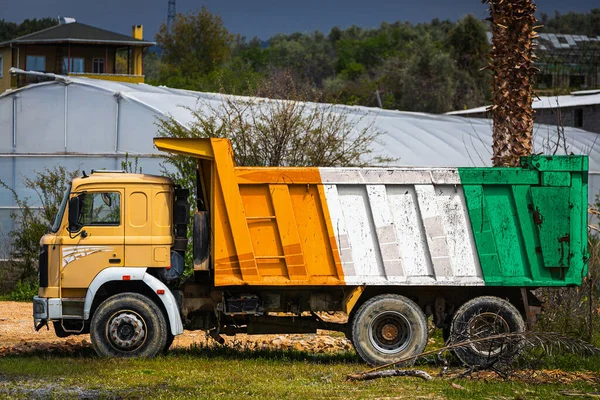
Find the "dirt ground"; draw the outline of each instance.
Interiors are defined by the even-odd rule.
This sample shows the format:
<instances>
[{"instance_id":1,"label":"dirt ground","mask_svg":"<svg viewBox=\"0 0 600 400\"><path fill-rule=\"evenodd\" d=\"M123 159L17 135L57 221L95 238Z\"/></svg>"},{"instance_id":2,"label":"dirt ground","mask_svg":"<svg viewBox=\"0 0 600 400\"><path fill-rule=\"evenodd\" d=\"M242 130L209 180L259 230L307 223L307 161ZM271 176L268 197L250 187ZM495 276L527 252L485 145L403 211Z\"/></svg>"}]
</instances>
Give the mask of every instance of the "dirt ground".
<instances>
[{"instance_id":1,"label":"dirt ground","mask_svg":"<svg viewBox=\"0 0 600 400\"><path fill-rule=\"evenodd\" d=\"M38 352L57 353L77 353L84 349L92 350L89 335L82 335L61 339L56 337L53 330L44 328L37 333L33 326L31 303L15 302L0 302L0 356ZM279 335L238 335L234 337L223 336L229 346L248 349L292 349L317 353L330 353L344 351L354 351L350 341L339 332L319 331L315 334ZM600 373L583 371L539 370L523 370L512 373L510 380L534 384L546 383L551 384L572 384L578 382L585 382L600 386ZM216 344L213 340L207 337L203 331L187 331L176 337L172 347L184 348L195 345ZM492 371L479 371L468 375L467 379L487 382L500 381L505 379ZM322 318L335 322L344 322L345 317L342 313L331 316L323 314ZM566 396L582 396L580 392L571 392L562 394ZM464 373L464 368L455 369L456 374ZM595 397L600 396L600 392L594 393ZM450 373L446 377L451 380Z\"/></svg>"},{"instance_id":2,"label":"dirt ground","mask_svg":"<svg viewBox=\"0 0 600 400\"><path fill-rule=\"evenodd\" d=\"M6 302L0 302L0 355L11 353L21 353L43 349L59 349L70 348L74 350L84 347L91 347L89 335L77 335L62 339L55 336L52 326L49 330L44 327L40 331L36 332L33 325L32 310L32 304L23 302ZM338 332L318 331L317 334L283 335L246 335L242 334L231 337L224 336L227 343L240 345L251 348L293 349L320 352L334 352L353 349L350 341ZM174 339L173 347L188 347L193 344L197 345L215 343L211 338L207 338L203 331L186 331ZM336 315L327 318L332 321L342 322L344 316Z\"/></svg>"}]
</instances>

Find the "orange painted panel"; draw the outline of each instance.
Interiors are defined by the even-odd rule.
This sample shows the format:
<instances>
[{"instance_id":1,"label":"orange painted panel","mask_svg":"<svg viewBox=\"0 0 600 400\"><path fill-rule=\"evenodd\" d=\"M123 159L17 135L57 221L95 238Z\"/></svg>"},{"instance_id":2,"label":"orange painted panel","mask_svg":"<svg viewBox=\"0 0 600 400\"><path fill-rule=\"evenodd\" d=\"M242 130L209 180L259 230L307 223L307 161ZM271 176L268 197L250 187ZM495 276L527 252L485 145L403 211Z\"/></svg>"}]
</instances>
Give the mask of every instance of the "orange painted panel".
<instances>
[{"instance_id":1,"label":"orange painted panel","mask_svg":"<svg viewBox=\"0 0 600 400\"><path fill-rule=\"evenodd\" d=\"M222 193L220 184L214 184L214 201L211 216L213 220L213 257L215 273L215 282L217 285L221 284L222 279L226 278L227 285L231 282L243 282L231 231ZM216 183L219 180L215 179Z\"/></svg>"},{"instance_id":2,"label":"orange painted panel","mask_svg":"<svg viewBox=\"0 0 600 400\"><path fill-rule=\"evenodd\" d=\"M302 167L303 168L295 167L235 167L235 174L239 185L249 184L320 184L321 180L318 168Z\"/></svg>"},{"instance_id":3,"label":"orange painted panel","mask_svg":"<svg viewBox=\"0 0 600 400\"><path fill-rule=\"evenodd\" d=\"M283 259L263 259L257 258L257 262L259 273L262 280L266 277L272 276L279 277L288 278L288 275L286 271L285 260Z\"/></svg>"},{"instance_id":4,"label":"orange painted panel","mask_svg":"<svg viewBox=\"0 0 600 400\"><path fill-rule=\"evenodd\" d=\"M208 187L211 206L212 226L212 249L216 286L243 285L340 285L344 283L338 251L323 192L318 168L267 168L235 167L232 156L232 151L228 141L210 139L215 167L212 171L213 184Z\"/></svg>"},{"instance_id":5,"label":"orange painted panel","mask_svg":"<svg viewBox=\"0 0 600 400\"><path fill-rule=\"evenodd\" d=\"M304 280L308 278L302 244L299 234L297 224L297 219L291 201L288 185L278 184L269 186L280 239L285 257L285 264L287 273L291 280Z\"/></svg>"},{"instance_id":6,"label":"orange painted panel","mask_svg":"<svg viewBox=\"0 0 600 400\"><path fill-rule=\"evenodd\" d=\"M289 187L292 207L296 216L296 222L306 262L307 272L309 276L329 276L341 279L336 268L334 255L332 253L332 249L337 254L337 248L333 249L330 242L328 233L327 224L330 223L329 219L326 220L323 211L323 207L327 207L325 199L320 196L317 185L293 185Z\"/></svg>"},{"instance_id":7,"label":"orange painted panel","mask_svg":"<svg viewBox=\"0 0 600 400\"><path fill-rule=\"evenodd\" d=\"M256 263L241 196L235 177L234 170L233 156L231 145L228 140L211 140L215 157L215 161L217 178L214 186L220 186L222 193L222 199L235 249L235 255L231 256L232 262L237 257L241 274L244 281L259 281L258 269ZM214 246L223 246L217 241Z\"/></svg>"}]
</instances>

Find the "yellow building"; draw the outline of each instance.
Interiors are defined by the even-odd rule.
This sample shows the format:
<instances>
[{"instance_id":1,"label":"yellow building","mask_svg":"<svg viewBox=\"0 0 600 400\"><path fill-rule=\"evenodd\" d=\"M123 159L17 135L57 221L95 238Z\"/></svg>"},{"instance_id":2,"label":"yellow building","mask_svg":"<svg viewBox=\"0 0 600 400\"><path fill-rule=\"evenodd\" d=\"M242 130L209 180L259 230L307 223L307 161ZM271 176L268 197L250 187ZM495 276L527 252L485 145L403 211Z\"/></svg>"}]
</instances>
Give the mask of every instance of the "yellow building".
<instances>
[{"instance_id":1,"label":"yellow building","mask_svg":"<svg viewBox=\"0 0 600 400\"><path fill-rule=\"evenodd\" d=\"M156 43L143 40L143 31L141 25L132 26L132 37L77 22L61 23L62 24L0 43L0 94L8 89L20 87L30 83L39 82L43 77L27 75L10 76L9 69L13 67L28 71L34 71L136 83L144 83L143 64L144 50ZM122 54L124 62L118 63L117 53Z\"/></svg>"}]
</instances>

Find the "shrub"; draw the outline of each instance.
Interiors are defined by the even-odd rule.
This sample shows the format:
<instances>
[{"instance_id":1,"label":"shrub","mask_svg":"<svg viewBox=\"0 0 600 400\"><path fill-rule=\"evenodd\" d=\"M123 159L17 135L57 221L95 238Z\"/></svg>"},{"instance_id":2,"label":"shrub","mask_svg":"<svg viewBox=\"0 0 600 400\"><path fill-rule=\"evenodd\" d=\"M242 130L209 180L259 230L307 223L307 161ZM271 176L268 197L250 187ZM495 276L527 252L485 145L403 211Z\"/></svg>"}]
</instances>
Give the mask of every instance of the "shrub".
<instances>
[{"instance_id":1,"label":"shrub","mask_svg":"<svg viewBox=\"0 0 600 400\"><path fill-rule=\"evenodd\" d=\"M53 168L47 168L40 172L36 172L32 178L24 178L22 182L23 186L34 191L40 207L31 206L31 199L19 197L13 188L0 181L0 185L11 192L18 209L11 213L14 229L8 234L12 243L12 248L9 253L8 273L12 275L16 281L22 285L32 285L37 281L39 244L40 239L52 224L57 212L64 194L64 189L71 180L78 175L78 171L70 171L60 165Z\"/></svg>"}]
</instances>

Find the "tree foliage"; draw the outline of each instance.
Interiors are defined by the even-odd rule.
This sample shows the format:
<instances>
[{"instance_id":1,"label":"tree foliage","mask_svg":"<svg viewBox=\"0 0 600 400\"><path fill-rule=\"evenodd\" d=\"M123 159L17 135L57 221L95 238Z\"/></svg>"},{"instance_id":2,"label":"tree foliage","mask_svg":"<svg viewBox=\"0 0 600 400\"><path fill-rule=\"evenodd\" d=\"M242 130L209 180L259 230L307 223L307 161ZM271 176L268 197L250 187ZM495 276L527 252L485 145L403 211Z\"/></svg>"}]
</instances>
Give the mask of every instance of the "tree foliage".
<instances>
[{"instance_id":1,"label":"tree foliage","mask_svg":"<svg viewBox=\"0 0 600 400\"><path fill-rule=\"evenodd\" d=\"M224 62L230 58L230 47L234 38L224 26L220 16L210 13L206 7L202 6L200 10L186 14L177 14L170 31L164 22L156 36L157 44L162 48L162 65L165 75L176 84L180 82L191 83L195 79L208 74L221 67Z\"/></svg>"},{"instance_id":2,"label":"tree foliage","mask_svg":"<svg viewBox=\"0 0 600 400\"><path fill-rule=\"evenodd\" d=\"M47 168L42 171L35 172L34 177L24 177L22 183L24 187L33 191L36 195L40 208L31 206L31 199L19 197L11 187L0 181L0 185L11 192L18 209L10 214L15 228L9 234L12 240L12 249L10 253L10 258L15 268L20 268L17 280L28 283L34 282L37 275L37 266L39 251L39 240L46 233L56 217L65 189L72 179L78 175L78 171L70 171L61 166L52 168Z\"/></svg>"},{"instance_id":3,"label":"tree foliage","mask_svg":"<svg viewBox=\"0 0 600 400\"><path fill-rule=\"evenodd\" d=\"M552 18L542 12L540 21L543 26L538 31L543 32L569 34L575 34L592 36L596 36L600 35L600 8L594 8L588 13L580 13L570 12L566 14L560 14L557 10Z\"/></svg>"},{"instance_id":4,"label":"tree foliage","mask_svg":"<svg viewBox=\"0 0 600 400\"><path fill-rule=\"evenodd\" d=\"M56 18L43 18L39 19L33 18L35 19L25 19L22 23L18 24L13 22L5 21L4 19L0 19L0 42L8 41L9 40L45 29L59 24Z\"/></svg>"},{"instance_id":5,"label":"tree foliage","mask_svg":"<svg viewBox=\"0 0 600 400\"><path fill-rule=\"evenodd\" d=\"M264 42L256 38L249 40L241 36L233 36L226 31L219 16L211 14L205 7L199 12L179 16L170 34L163 25L156 39L163 50L158 83L179 87L205 91L217 91L242 95L256 94L262 82L272 80L282 74L291 74L298 87L311 87L309 100L372 106L379 106L378 94L384 108L434 112L445 112L452 109L479 106L486 97L488 89L488 74L481 70L489 47L485 33L485 25L470 15L457 23L435 20L428 24L414 25L402 22L386 23L375 29L365 29L355 26L344 29L335 26L326 36L323 32L279 34ZM218 42L203 43L203 32L212 25ZM285 93L270 93L277 98L285 98ZM197 49L206 49L201 55Z\"/></svg>"},{"instance_id":6,"label":"tree foliage","mask_svg":"<svg viewBox=\"0 0 600 400\"><path fill-rule=\"evenodd\" d=\"M277 34L266 41L229 34L222 24L220 17L203 8L201 12L181 16L182 32L195 32L202 29L200 13L205 27L213 25L220 44L197 42L189 39L167 42L172 52L163 53L159 76L154 82L188 89L244 95L254 95L263 81L269 81L284 73L292 76L298 87L309 87L309 100L406 110L438 113L479 106L491 100L490 84L492 74L486 69L491 48L485 33L490 29L487 23L469 15L456 22L436 19L417 25L406 22L382 23L378 28L370 29L353 26L347 28L333 27L328 34L317 31L307 33ZM600 11L596 9L587 14L557 14L552 18L546 17L544 31L567 30L561 33L577 33L598 34ZM161 45L168 36L164 26L156 39ZM198 68L180 68L185 59L186 64L197 64ZM198 49L221 49L222 50L199 54ZM285 98L285 93L277 92L274 98Z\"/></svg>"},{"instance_id":7,"label":"tree foliage","mask_svg":"<svg viewBox=\"0 0 600 400\"><path fill-rule=\"evenodd\" d=\"M190 124L182 125L172 117L159 119L157 124L160 136L182 138L227 138L231 140L237 166L358 166L367 165L375 161L384 162L392 160L379 158L372 153L371 146L380 133L371 124L365 123L361 117L353 117L346 108L328 104L313 104L303 101L310 95L298 89L289 75L284 75L276 79L264 82L255 91L265 97L271 97L271 93L287 92L286 100L257 99L228 96L219 97L220 101L217 105L207 102L198 104L197 108L189 109L194 118ZM174 173L164 172L184 187L195 187L196 162L191 157L167 156L167 163L176 168Z\"/></svg>"}]
</instances>

